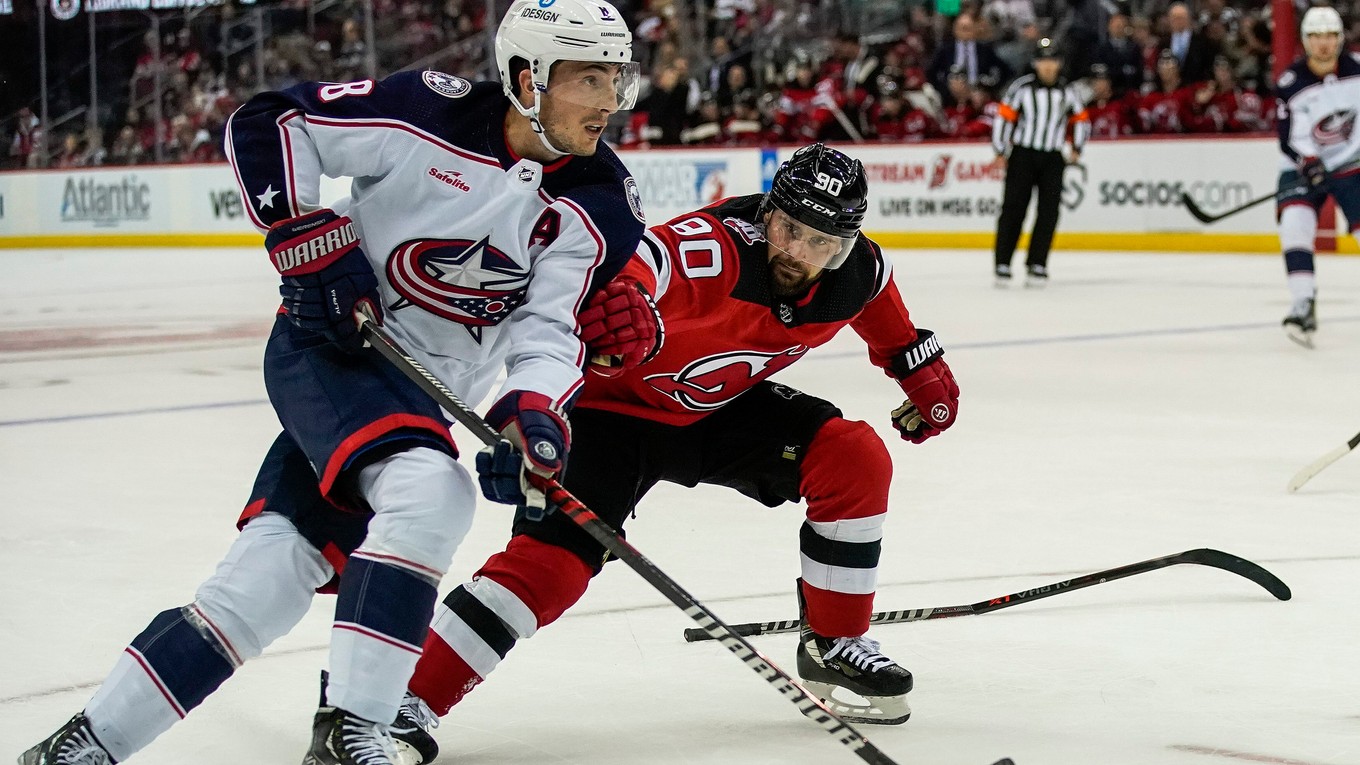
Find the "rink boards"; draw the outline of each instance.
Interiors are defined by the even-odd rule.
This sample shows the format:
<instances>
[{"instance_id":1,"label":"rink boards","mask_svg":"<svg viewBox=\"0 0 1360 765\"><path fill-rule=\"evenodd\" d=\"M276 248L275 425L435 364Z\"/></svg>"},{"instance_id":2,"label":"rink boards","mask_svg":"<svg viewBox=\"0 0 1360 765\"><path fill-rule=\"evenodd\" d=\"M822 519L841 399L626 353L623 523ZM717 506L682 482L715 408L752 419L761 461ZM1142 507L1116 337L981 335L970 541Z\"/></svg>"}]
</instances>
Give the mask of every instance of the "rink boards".
<instances>
[{"instance_id":1,"label":"rink boards","mask_svg":"<svg viewBox=\"0 0 1360 765\"><path fill-rule=\"evenodd\" d=\"M1184 191L1211 215L1273 192L1281 160L1274 138L1216 136L1209 139L1126 139L1090 143L1079 164L1068 167L1064 178L1063 209L1056 246L1063 249L1153 251L1278 252L1273 203L1264 203L1211 226L1202 225L1189 216L1179 198ZM252 245L261 240L250 224L230 166L216 165L57 170L0 173L0 247L197 246ZM1003 173L987 143L932 142L912 145L861 144L840 147L864 162L871 182L871 203L864 230L887 247L989 249L1000 204ZM764 191L778 165L794 148L746 149L674 149L620 152L638 180L648 221L655 224L723 197ZM349 179L324 179L323 199L345 196ZM1348 236L1337 246L1343 251L1358 251Z\"/></svg>"}]
</instances>

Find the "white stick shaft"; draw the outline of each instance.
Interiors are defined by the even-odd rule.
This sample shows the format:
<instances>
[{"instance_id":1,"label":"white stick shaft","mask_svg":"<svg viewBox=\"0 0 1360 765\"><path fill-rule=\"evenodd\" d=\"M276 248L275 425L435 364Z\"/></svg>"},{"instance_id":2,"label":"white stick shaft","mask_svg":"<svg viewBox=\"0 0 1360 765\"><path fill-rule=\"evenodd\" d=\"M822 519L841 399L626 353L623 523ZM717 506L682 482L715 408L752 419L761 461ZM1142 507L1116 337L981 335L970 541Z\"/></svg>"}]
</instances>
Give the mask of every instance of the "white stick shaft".
<instances>
[{"instance_id":1,"label":"white stick shaft","mask_svg":"<svg viewBox=\"0 0 1360 765\"><path fill-rule=\"evenodd\" d=\"M1308 481L1328 466L1350 452L1354 448L1355 438L1352 441L1337 447L1300 470L1291 478L1288 484L1288 492L1295 492Z\"/></svg>"}]
</instances>

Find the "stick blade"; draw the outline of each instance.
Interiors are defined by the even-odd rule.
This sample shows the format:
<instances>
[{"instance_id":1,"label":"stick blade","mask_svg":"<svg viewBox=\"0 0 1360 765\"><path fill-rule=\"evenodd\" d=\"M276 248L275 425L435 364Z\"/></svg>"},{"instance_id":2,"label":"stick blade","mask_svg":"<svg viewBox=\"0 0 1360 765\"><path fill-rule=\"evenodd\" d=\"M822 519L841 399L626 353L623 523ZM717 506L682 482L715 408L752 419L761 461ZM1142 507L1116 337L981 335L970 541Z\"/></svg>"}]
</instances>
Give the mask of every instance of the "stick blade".
<instances>
[{"instance_id":1,"label":"stick blade","mask_svg":"<svg viewBox=\"0 0 1360 765\"><path fill-rule=\"evenodd\" d=\"M1214 549L1202 548L1185 552L1181 557L1186 562L1218 568L1238 575L1253 581L1281 601L1289 601L1292 597L1292 591L1283 581L1259 565L1240 557Z\"/></svg>"},{"instance_id":2,"label":"stick blade","mask_svg":"<svg viewBox=\"0 0 1360 765\"><path fill-rule=\"evenodd\" d=\"M1214 222L1216 218L1209 215L1199 208L1190 196L1186 192L1181 192L1180 197L1183 206L1189 214L1200 222L1206 224Z\"/></svg>"}]
</instances>

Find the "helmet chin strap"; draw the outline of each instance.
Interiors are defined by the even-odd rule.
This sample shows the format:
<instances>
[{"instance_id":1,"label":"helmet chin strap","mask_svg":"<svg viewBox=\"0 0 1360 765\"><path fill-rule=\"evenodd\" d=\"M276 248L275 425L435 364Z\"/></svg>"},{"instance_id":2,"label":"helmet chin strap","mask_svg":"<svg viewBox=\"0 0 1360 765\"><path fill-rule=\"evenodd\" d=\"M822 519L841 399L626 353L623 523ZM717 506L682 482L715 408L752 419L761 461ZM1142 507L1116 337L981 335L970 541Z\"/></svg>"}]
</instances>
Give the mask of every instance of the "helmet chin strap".
<instances>
[{"instance_id":1,"label":"helmet chin strap","mask_svg":"<svg viewBox=\"0 0 1360 765\"><path fill-rule=\"evenodd\" d=\"M534 95L534 105L530 108L526 108L516 99L512 99L514 105L518 111L529 119L532 128L543 146L550 152L558 156L567 156L570 152L559 149L550 142L538 116L541 106L541 93L535 88Z\"/></svg>"}]
</instances>

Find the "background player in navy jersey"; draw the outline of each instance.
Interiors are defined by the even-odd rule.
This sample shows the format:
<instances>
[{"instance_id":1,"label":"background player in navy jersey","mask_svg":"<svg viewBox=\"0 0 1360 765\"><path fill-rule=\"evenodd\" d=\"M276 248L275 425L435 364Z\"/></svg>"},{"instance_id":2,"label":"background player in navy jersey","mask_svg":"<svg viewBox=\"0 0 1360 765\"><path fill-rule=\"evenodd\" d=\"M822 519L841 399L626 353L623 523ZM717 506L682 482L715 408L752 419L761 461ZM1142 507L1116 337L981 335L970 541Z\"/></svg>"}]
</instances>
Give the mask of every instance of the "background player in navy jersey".
<instances>
[{"instance_id":1,"label":"background player in navy jersey","mask_svg":"<svg viewBox=\"0 0 1360 765\"><path fill-rule=\"evenodd\" d=\"M807 500L800 540L802 575L798 590L806 621L797 653L797 669L811 690L827 699L839 687L867 698L868 705L830 700L849 720L901 724L910 714L904 695L912 688L912 675L880 652L878 643L867 638L892 469L888 450L869 424L845 419L834 404L768 379L849 326L866 341L870 357L909 397L891 416L902 437L917 444L954 424L959 391L934 334L914 327L891 276L891 264L876 244L858 233L867 208L867 184L861 163L819 143L801 150L775 174L770 193L733 198L649 229L637 254L613 284L635 282L654 297L666 332L656 357L636 367L589 376L572 416L575 441L565 486L601 517L618 529L656 482L727 485L767 506ZM412 684L412 707L442 715L491 672L513 645L553 621L580 598L605 561L604 548L559 513L536 522L519 513L510 544L440 603ZM582 314L583 336L594 348L618 345L608 303ZM438 751L427 732L412 729L406 735L428 761ZM492 491L492 500L515 501Z\"/></svg>"},{"instance_id":2,"label":"background player in navy jersey","mask_svg":"<svg viewBox=\"0 0 1360 765\"><path fill-rule=\"evenodd\" d=\"M530 458L502 448L486 464L517 490L526 470L554 476L566 459L569 435L560 409L579 391L585 359L576 319L593 287L608 282L634 252L644 228L635 185L615 155L598 141L609 116L635 100L638 68L631 60L631 34L613 6L599 0L557 0L547 10L534 0L512 5L495 38L502 84L477 84L437 72L405 72L380 82L310 83L252 98L229 121L227 148L247 206L281 275L283 303L264 357L266 387L283 427L260 469L236 542L190 604L163 611L132 642L83 711L19 759L22 765L101 765L127 759L198 705L241 665L301 620L316 590L330 584L338 591L326 704L315 720L308 765L393 765L400 756L390 733L432 616L438 583L471 523L477 486L458 462L446 419L426 395L379 359L360 353L354 310L367 310L470 406L484 399L502 369L509 375L486 417ZM354 177L350 196L327 208L318 195L320 175ZM516 501L543 504L532 492Z\"/></svg>"},{"instance_id":3,"label":"background player in navy jersey","mask_svg":"<svg viewBox=\"0 0 1360 765\"><path fill-rule=\"evenodd\" d=\"M1360 225L1360 133L1355 122L1360 103L1360 57L1345 51L1341 17L1334 8L1320 6L1309 9L1302 18L1300 31L1306 56L1293 63L1277 80L1278 128L1282 159L1279 188L1284 193L1277 202L1281 243L1292 304L1282 323L1290 338L1311 348L1317 325L1315 308L1317 288L1314 267L1314 247L1319 211L1329 194L1344 213L1353 234Z\"/></svg>"}]
</instances>

